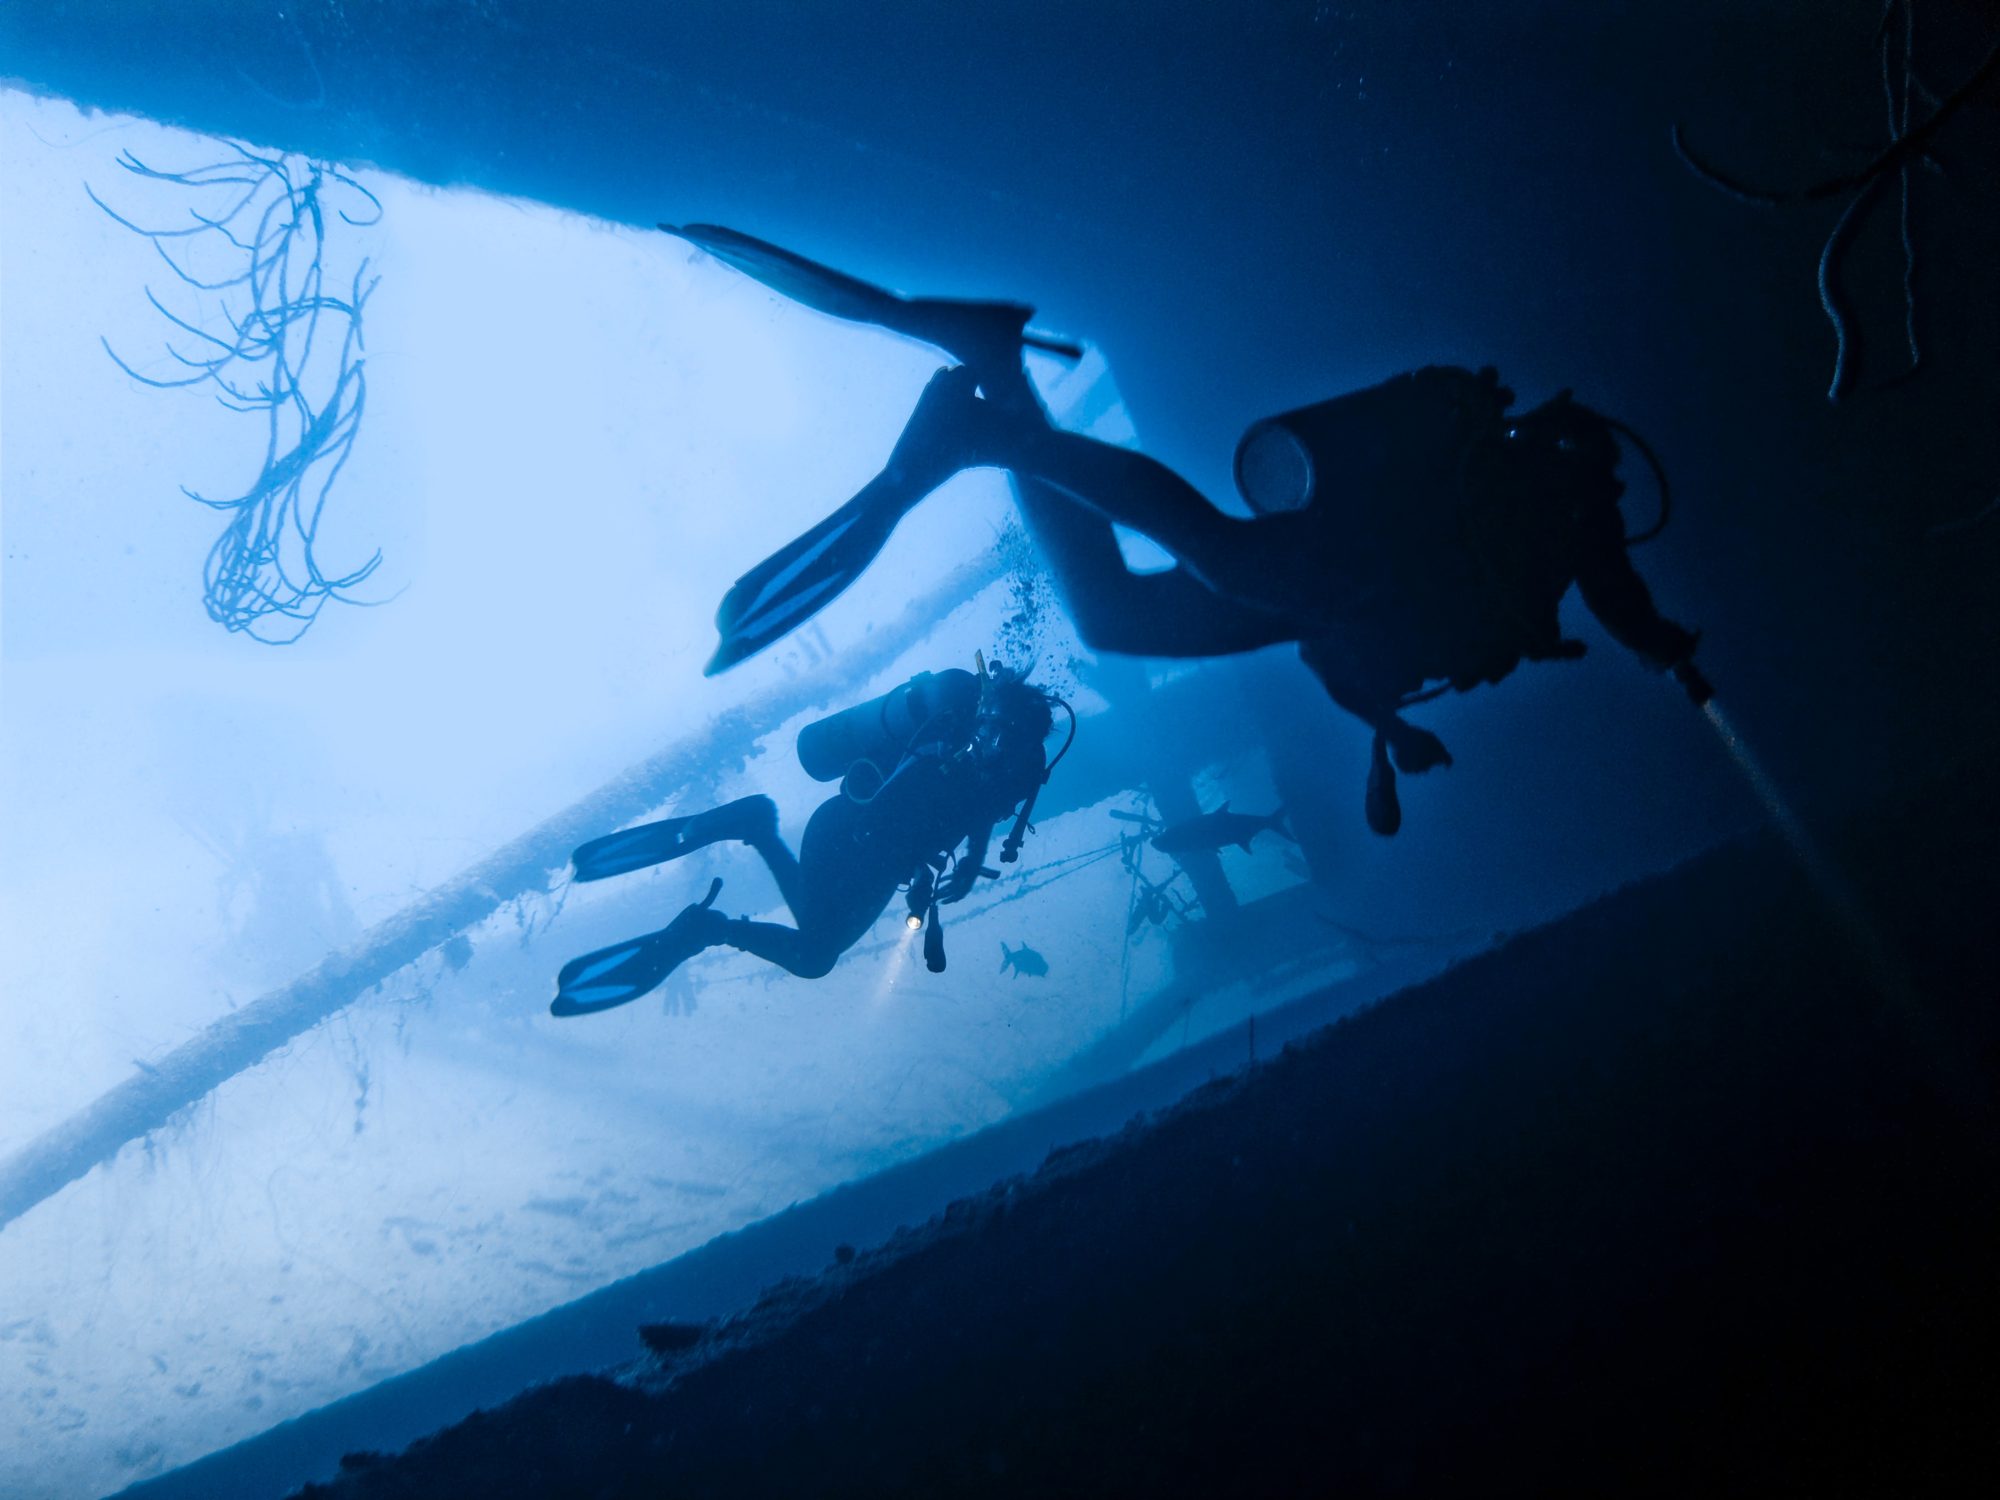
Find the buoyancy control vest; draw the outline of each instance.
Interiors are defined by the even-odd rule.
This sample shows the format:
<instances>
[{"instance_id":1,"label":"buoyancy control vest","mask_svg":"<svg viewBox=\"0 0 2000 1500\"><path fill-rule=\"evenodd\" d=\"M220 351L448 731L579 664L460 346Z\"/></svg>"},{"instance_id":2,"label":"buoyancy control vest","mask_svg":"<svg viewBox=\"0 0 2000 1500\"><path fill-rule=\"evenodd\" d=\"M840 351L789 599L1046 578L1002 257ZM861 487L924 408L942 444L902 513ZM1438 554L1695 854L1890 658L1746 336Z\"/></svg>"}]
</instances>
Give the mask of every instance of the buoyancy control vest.
<instances>
[{"instance_id":1,"label":"buoyancy control vest","mask_svg":"<svg viewBox=\"0 0 2000 1500\"><path fill-rule=\"evenodd\" d=\"M1593 556L1649 539L1665 525L1669 502L1665 475L1651 449L1629 428L1561 394L1531 411L1509 415L1514 397L1492 370L1434 366L1254 423L1235 451L1235 479L1246 501L1261 515L1310 511L1312 534L1364 584L1365 614L1385 630L1407 672L1464 686L1500 678L1519 660L1576 655L1582 648L1560 636L1560 599ZM1631 442L1654 471L1661 516L1647 531L1626 537L1618 511L1620 436Z\"/></svg>"}]
</instances>

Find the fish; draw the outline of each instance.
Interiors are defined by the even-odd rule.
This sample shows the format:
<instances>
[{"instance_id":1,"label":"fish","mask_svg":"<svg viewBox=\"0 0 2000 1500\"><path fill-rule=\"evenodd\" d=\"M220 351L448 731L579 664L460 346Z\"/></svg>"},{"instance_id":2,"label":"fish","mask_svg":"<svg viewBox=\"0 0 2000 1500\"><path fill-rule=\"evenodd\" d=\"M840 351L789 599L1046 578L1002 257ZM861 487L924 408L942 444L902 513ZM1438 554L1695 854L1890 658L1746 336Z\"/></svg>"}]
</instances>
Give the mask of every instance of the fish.
<instances>
[{"instance_id":1,"label":"fish","mask_svg":"<svg viewBox=\"0 0 2000 1500\"><path fill-rule=\"evenodd\" d=\"M1153 837L1151 845L1162 852L1176 853L1218 849L1232 844L1249 852L1256 833L1269 830L1295 842L1295 838L1285 824L1286 810L1282 805L1269 814L1260 816L1231 812L1227 801L1217 811L1200 815L1169 826Z\"/></svg>"},{"instance_id":2,"label":"fish","mask_svg":"<svg viewBox=\"0 0 2000 1500\"><path fill-rule=\"evenodd\" d=\"M1045 957L1025 943L1013 950L1002 940L1001 945L1003 955L1001 971L1012 969L1015 976L1046 977L1049 972L1049 965Z\"/></svg>"}]
</instances>

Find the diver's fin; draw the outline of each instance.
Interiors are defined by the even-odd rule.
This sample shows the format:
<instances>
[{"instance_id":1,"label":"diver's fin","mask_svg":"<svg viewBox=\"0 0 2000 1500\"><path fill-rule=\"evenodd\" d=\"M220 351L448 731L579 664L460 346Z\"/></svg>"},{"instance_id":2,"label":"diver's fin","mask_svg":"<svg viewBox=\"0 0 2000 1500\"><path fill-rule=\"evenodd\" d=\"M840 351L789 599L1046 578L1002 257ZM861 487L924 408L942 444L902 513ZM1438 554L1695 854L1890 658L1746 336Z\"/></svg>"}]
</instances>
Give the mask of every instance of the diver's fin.
<instances>
[{"instance_id":1,"label":"diver's fin","mask_svg":"<svg viewBox=\"0 0 2000 1500\"><path fill-rule=\"evenodd\" d=\"M903 515L953 473L987 456L977 452L977 425L984 406L975 396L976 373L967 366L940 369L927 384L882 476L807 532L754 567L731 586L716 614L721 641L703 672L711 677L756 653L799 626L851 585L879 553Z\"/></svg>"},{"instance_id":2,"label":"diver's fin","mask_svg":"<svg viewBox=\"0 0 2000 1500\"><path fill-rule=\"evenodd\" d=\"M665 929L609 946L565 963L557 979L557 994L550 1007L551 1015L565 1017L596 1013L634 1001L661 984L678 965L710 945L712 933L706 916L723 883L718 877L703 900L684 909Z\"/></svg>"},{"instance_id":3,"label":"diver's fin","mask_svg":"<svg viewBox=\"0 0 2000 1500\"><path fill-rule=\"evenodd\" d=\"M672 818L644 824L589 841L577 848L572 855L574 878L580 882L600 880L655 865L675 858L685 851L681 836L689 818Z\"/></svg>"},{"instance_id":4,"label":"diver's fin","mask_svg":"<svg viewBox=\"0 0 2000 1500\"><path fill-rule=\"evenodd\" d=\"M661 223L659 229L690 243L783 296L818 311L844 319L896 328L907 300L894 293L779 246L722 226L699 224L677 226Z\"/></svg>"},{"instance_id":5,"label":"diver's fin","mask_svg":"<svg viewBox=\"0 0 2000 1500\"><path fill-rule=\"evenodd\" d=\"M866 489L814 527L751 569L732 585L717 611L717 626L721 639L703 674L712 677L760 651L806 621L851 585L879 553L910 502Z\"/></svg>"},{"instance_id":6,"label":"diver's fin","mask_svg":"<svg viewBox=\"0 0 2000 1500\"><path fill-rule=\"evenodd\" d=\"M765 827L775 830L776 807L767 796L754 795L688 816L654 821L588 841L573 852L572 863L576 882L599 880L670 861L696 849L730 838L748 839Z\"/></svg>"},{"instance_id":7,"label":"diver's fin","mask_svg":"<svg viewBox=\"0 0 2000 1500\"><path fill-rule=\"evenodd\" d=\"M938 346L961 363L988 370L996 360L1015 368L1023 343L1073 361L1082 358L1083 349L1074 343L1028 332L1025 326L1034 309L1014 302L906 297L766 241L723 226L703 224L676 226L660 223L660 230L689 242L765 286L802 305L841 319L875 325Z\"/></svg>"}]
</instances>

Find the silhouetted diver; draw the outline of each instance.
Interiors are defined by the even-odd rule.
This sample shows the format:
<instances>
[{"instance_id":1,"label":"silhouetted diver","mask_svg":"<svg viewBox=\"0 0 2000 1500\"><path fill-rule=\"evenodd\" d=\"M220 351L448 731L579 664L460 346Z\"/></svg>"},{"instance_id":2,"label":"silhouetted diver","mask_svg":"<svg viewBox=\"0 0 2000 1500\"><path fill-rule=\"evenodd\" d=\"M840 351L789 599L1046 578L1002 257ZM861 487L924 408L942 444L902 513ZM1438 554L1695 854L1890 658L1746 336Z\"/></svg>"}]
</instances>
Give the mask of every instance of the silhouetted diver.
<instances>
[{"instance_id":1,"label":"silhouetted diver","mask_svg":"<svg viewBox=\"0 0 2000 1500\"><path fill-rule=\"evenodd\" d=\"M707 811L622 831L579 847L573 859L578 880L600 879L671 859L731 838L750 845L768 867L797 926L728 918L713 908L721 881L659 931L603 948L564 965L551 1011L560 1017L592 1013L628 1003L660 984L679 964L712 945L733 946L809 979L822 976L872 925L899 889L909 887L912 926L928 926L925 957L934 971L944 966L935 907L963 900L983 874L993 824L1019 813L1000 858L1013 861L1037 792L1049 774L1042 746L1052 727L1052 695L1002 667L986 670L977 675L962 670L920 674L892 692L809 725L799 736L800 763L818 780L842 779L842 790L815 810L795 858L778 833L776 805L766 796L749 796Z\"/></svg>"},{"instance_id":2,"label":"silhouetted diver","mask_svg":"<svg viewBox=\"0 0 2000 1500\"><path fill-rule=\"evenodd\" d=\"M731 229L661 225L787 296L828 314L881 326L933 343L961 362L932 377L883 470L848 503L739 579L717 611L721 641L707 672L721 672L785 635L855 581L909 509L963 468L998 466L1021 480L1023 516L1051 564L1082 639L1096 650L1169 657L1227 655L1290 640L1333 699L1376 731L1366 805L1370 827L1391 834L1400 824L1392 767L1415 773L1451 763L1442 741L1399 715L1419 698L1500 680L1522 660L1575 659L1585 646L1561 635L1557 608L1572 583L1609 633L1657 669L1672 669L1699 703L1710 691L1692 661L1698 636L1660 615L1630 558L1618 501L1619 424L1562 395L1517 417L1495 371L1433 366L1252 426L1236 454L1237 481L1258 515L1239 519L1217 509L1177 473L1153 458L1053 426L1019 358L1023 344L1064 347L1024 331L1031 309L1017 303L905 298ZM1176 568L1137 575L1125 565L1112 522L1149 536L1175 558Z\"/></svg>"}]
</instances>

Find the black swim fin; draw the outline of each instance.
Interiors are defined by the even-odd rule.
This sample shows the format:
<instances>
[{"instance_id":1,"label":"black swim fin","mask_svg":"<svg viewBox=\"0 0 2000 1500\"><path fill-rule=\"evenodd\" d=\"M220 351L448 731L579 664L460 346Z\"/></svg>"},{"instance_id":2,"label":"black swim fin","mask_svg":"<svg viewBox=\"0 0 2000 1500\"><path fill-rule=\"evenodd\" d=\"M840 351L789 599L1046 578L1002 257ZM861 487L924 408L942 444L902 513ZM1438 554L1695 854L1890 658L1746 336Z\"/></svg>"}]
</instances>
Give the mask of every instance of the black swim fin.
<instances>
[{"instance_id":1,"label":"black swim fin","mask_svg":"<svg viewBox=\"0 0 2000 1500\"><path fill-rule=\"evenodd\" d=\"M714 942L713 924L723 920L709 911L723 883L718 877L703 900L684 909L667 927L647 935L608 946L565 963L557 978L557 994L550 1007L552 1016L567 1017L601 1012L636 1000L663 982L677 966Z\"/></svg>"},{"instance_id":2,"label":"black swim fin","mask_svg":"<svg viewBox=\"0 0 2000 1500\"><path fill-rule=\"evenodd\" d=\"M776 808L769 798L760 795L743 798L696 814L646 823L592 840L578 847L571 857L576 882L601 880L669 861L694 850L725 839L748 839L761 828L775 829Z\"/></svg>"},{"instance_id":3,"label":"black swim fin","mask_svg":"<svg viewBox=\"0 0 2000 1500\"><path fill-rule=\"evenodd\" d=\"M963 364L990 371L996 362L1016 368L1022 344L1074 360L1082 357L1083 349L1072 343L1028 332L1025 326L1034 309L1014 302L905 297L771 243L723 226L700 224L677 226L662 223L657 227L700 248L763 285L804 306L846 320L875 325L935 345Z\"/></svg>"},{"instance_id":4,"label":"black swim fin","mask_svg":"<svg viewBox=\"0 0 2000 1500\"><path fill-rule=\"evenodd\" d=\"M703 675L714 676L768 646L811 617L854 582L878 554L911 502L891 504L888 493L870 488L861 493L798 538L751 569L732 585L718 609L716 621L721 640Z\"/></svg>"},{"instance_id":5,"label":"black swim fin","mask_svg":"<svg viewBox=\"0 0 2000 1500\"><path fill-rule=\"evenodd\" d=\"M768 646L803 623L849 587L879 554L903 516L949 475L984 458L965 419L984 408L974 395L975 372L963 365L940 370L925 389L883 475L826 518L743 575L729 590L716 613L720 643L703 673L714 676Z\"/></svg>"},{"instance_id":6,"label":"black swim fin","mask_svg":"<svg viewBox=\"0 0 2000 1500\"><path fill-rule=\"evenodd\" d=\"M815 310L843 319L895 327L903 297L773 244L722 226L699 224L678 226L660 223L660 230L690 243L776 292Z\"/></svg>"},{"instance_id":7,"label":"black swim fin","mask_svg":"<svg viewBox=\"0 0 2000 1500\"><path fill-rule=\"evenodd\" d=\"M577 848L572 855L574 878L580 882L600 880L655 865L676 858L683 852L680 836L687 819L673 818L640 825L589 841Z\"/></svg>"}]
</instances>

